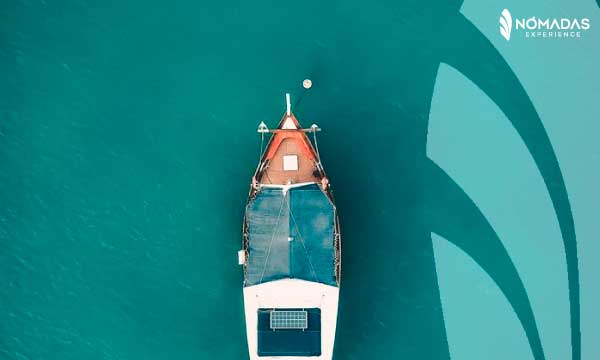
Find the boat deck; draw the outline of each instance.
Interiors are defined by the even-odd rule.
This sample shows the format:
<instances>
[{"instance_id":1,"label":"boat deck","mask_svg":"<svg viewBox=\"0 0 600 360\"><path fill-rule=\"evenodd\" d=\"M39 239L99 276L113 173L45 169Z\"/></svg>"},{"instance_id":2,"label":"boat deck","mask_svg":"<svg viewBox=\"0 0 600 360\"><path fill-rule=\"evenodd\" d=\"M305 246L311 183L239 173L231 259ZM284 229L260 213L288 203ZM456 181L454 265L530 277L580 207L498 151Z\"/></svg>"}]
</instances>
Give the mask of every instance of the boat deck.
<instances>
[{"instance_id":1,"label":"boat deck","mask_svg":"<svg viewBox=\"0 0 600 360\"><path fill-rule=\"evenodd\" d=\"M261 178L260 183L265 184L288 184L312 182L319 182L320 180L315 161L307 156L300 147L298 138L287 138L282 141L271 159ZM284 156L297 156L297 166L295 170L284 169Z\"/></svg>"}]
</instances>

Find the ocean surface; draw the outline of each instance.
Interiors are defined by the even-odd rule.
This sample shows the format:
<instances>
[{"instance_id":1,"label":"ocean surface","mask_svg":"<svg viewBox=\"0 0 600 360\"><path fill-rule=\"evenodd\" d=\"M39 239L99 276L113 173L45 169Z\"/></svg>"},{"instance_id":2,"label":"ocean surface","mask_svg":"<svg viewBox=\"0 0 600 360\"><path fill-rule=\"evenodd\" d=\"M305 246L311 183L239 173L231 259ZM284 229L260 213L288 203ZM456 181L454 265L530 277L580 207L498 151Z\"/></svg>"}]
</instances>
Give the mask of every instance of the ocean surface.
<instances>
[{"instance_id":1,"label":"ocean surface","mask_svg":"<svg viewBox=\"0 0 600 360\"><path fill-rule=\"evenodd\" d=\"M598 143L600 10L593 0L579 2L457 1L282 1L209 3L202 1L162 2L157 1L7 0L0 7L0 360L147 359L247 359L241 286L243 277L235 254L241 246L241 223L251 176L259 157L260 139L255 130L260 120L274 128L285 109L285 91L292 94L294 112L304 126L320 125L319 148L337 200L343 235L342 287L335 359L570 359L572 352L570 298L581 309L582 359L600 358L600 345L591 341L600 329L600 289L594 275L600 271L597 219L600 152ZM579 39L503 39L498 32L498 16L506 5L520 15L590 17L593 27ZM579 263L579 290L569 289L568 270ZM308 92L300 86L305 77L314 81Z\"/></svg>"}]
</instances>

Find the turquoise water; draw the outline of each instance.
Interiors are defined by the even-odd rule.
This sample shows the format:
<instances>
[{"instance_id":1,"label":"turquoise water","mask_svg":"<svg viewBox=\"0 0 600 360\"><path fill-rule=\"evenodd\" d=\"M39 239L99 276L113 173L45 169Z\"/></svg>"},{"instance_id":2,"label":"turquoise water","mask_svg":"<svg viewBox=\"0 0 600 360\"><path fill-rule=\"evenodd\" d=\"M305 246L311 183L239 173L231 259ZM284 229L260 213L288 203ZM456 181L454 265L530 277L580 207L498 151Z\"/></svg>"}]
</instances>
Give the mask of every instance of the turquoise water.
<instances>
[{"instance_id":1,"label":"turquoise water","mask_svg":"<svg viewBox=\"0 0 600 360\"><path fill-rule=\"evenodd\" d=\"M600 294L592 276L600 270L593 257L599 252L594 214L598 213L599 149L595 137L600 116L597 62L600 18L597 4L544 3L431 1L427 3L409 0L400 2L231 2L228 7L191 2L174 4L151 2L20 1L0 5L0 157L0 359L246 359L241 289L242 276L235 253L241 247L241 221L250 179L257 161L260 141L255 131L260 120L273 127L284 110L284 91L300 101L294 111L305 127L315 122L323 128L318 144L338 202L343 232L343 276L336 359L470 359L541 358L567 358L571 355L569 293L563 240L557 219L568 223L567 209L574 209L581 276L582 359L600 357L600 347L591 341L600 323L600 314L593 306ZM497 17L505 6L525 14L588 16L593 28L578 42L529 42L519 38L507 43L497 34ZM553 152L534 124L536 119L523 94L528 94L542 120L560 164L570 203L560 202L557 216L544 181L554 184L552 196L561 200L561 179L553 165ZM523 126L541 172L507 117ZM501 53L524 86L522 93L499 58ZM306 93L300 82L309 76L315 87ZM499 54L480 40L478 33L489 37Z\"/></svg>"}]
</instances>

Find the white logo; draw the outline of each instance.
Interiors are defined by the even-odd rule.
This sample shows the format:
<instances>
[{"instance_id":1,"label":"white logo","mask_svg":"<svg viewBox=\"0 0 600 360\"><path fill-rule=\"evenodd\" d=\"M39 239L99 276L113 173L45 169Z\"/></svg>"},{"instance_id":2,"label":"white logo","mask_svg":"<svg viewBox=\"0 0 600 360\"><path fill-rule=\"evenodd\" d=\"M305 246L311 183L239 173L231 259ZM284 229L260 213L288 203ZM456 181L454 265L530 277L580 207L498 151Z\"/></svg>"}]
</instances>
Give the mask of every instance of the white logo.
<instances>
[{"instance_id":1,"label":"white logo","mask_svg":"<svg viewBox=\"0 0 600 360\"><path fill-rule=\"evenodd\" d=\"M504 9L501 14L501 17L499 18L500 26L500 32L503 37L508 41L510 40L512 28L512 18L511 14L508 9Z\"/></svg>"},{"instance_id":2,"label":"white logo","mask_svg":"<svg viewBox=\"0 0 600 360\"><path fill-rule=\"evenodd\" d=\"M581 38L583 33L590 29L590 18L565 18L567 17L553 18L531 16L530 18L515 17L513 22L513 17L509 10L505 8L501 13L499 20L500 25L499 30L501 35L506 41L510 41L514 29L515 35L519 33L526 38L553 38L557 39L576 38Z\"/></svg>"}]
</instances>

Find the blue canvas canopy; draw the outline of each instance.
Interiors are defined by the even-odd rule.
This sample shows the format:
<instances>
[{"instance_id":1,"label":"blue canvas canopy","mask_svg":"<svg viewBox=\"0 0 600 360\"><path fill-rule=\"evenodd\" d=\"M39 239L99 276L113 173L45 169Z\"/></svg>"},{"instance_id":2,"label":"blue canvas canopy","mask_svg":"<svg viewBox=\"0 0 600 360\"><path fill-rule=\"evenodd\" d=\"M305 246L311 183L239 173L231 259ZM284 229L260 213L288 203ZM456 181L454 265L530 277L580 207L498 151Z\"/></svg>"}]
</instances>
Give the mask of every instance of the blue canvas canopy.
<instances>
[{"instance_id":1,"label":"blue canvas canopy","mask_svg":"<svg viewBox=\"0 0 600 360\"><path fill-rule=\"evenodd\" d=\"M296 278L336 286L334 263L334 244L335 210L328 198L315 183L306 186L294 187L285 192L280 188L263 187L249 203L246 210L249 243L247 265L246 286L254 285L283 278Z\"/></svg>"}]
</instances>

